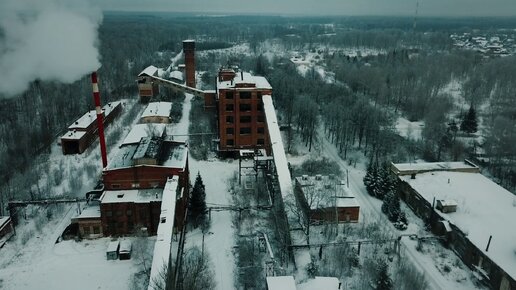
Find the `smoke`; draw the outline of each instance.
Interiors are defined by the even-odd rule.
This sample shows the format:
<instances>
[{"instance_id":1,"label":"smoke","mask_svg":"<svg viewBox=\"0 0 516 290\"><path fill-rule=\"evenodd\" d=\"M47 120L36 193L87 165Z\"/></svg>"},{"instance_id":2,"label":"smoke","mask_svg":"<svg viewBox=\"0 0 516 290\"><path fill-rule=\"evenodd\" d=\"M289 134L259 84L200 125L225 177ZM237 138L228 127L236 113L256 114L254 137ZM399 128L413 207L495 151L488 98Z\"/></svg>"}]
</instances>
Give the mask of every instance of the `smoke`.
<instances>
[{"instance_id":1,"label":"smoke","mask_svg":"<svg viewBox=\"0 0 516 290\"><path fill-rule=\"evenodd\" d=\"M71 83L79 79L84 75L99 68L100 64L98 48L98 28L102 20L102 14L99 8L92 7L84 0L0 0L0 70L2 77L0 84L0 95L11 96L21 93L27 89L30 82L35 80L50 81L57 81L65 83Z\"/></svg>"}]
</instances>

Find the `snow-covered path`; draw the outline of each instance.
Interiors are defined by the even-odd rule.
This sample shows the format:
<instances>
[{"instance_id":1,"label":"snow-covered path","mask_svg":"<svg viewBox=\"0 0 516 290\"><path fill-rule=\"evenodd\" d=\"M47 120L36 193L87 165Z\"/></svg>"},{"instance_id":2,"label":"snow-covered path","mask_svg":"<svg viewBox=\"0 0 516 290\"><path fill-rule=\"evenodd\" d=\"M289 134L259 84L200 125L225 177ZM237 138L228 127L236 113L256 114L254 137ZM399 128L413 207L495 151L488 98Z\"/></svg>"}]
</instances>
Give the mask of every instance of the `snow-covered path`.
<instances>
[{"instance_id":1,"label":"snow-covered path","mask_svg":"<svg viewBox=\"0 0 516 290\"><path fill-rule=\"evenodd\" d=\"M344 172L349 171L349 185L359 202L360 206L361 214L360 218L366 218L373 219L379 223L382 227L390 232L394 235L400 234L386 218L380 209L382 202L369 195L362 181L365 172L361 169L349 167L346 162L341 159L335 146L328 141L323 134L319 134L319 139L322 143L323 150L329 157L337 162ZM429 283L429 289L441 290L442 289L453 289L460 290L477 289L470 281L458 282L453 280L448 277L443 276L431 259L431 258L419 252L415 249L413 241L404 238L401 240L406 253L415 267L424 273L426 278Z\"/></svg>"},{"instance_id":2,"label":"snow-covered path","mask_svg":"<svg viewBox=\"0 0 516 290\"><path fill-rule=\"evenodd\" d=\"M225 211L211 213L211 226L208 233L204 236L204 250L210 255L214 268L216 285L216 289L225 290L235 289L234 282L234 273L235 261L233 253L234 239L234 233L231 212ZM189 162L191 183L194 184L198 171L201 175L206 189L206 202L208 206L213 205L228 205L232 204L232 199L230 191L228 191L228 181L238 169L238 163L230 161L197 161L190 157ZM174 135L174 140L186 141L189 127L192 95L187 93L183 106L182 117L178 123L171 126L171 131L167 134ZM192 246L197 246L202 249L202 232L198 229L187 233L186 237L185 252Z\"/></svg>"},{"instance_id":3,"label":"snow-covered path","mask_svg":"<svg viewBox=\"0 0 516 290\"><path fill-rule=\"evenodd\" d=\"M216 289L225 290L235 289L234 282L234 276L235 261L233 253L234 239L234 230L232 220L231 212L227 211L211 212L211 226L208 233L205 235L204 248L210 256L213 263L215 273ZM228 190L227 181L234 173L238 168L238 163L234 162L211 161L201 161L191 160L190 165L192 184L197 173L200 172L206 189L206 201L208 206L213 205L228 205L232 204L231 194ZM202 234L199 229L187 234L187 246L197 245L202 248Z\"/></svg>"}]
</instances>

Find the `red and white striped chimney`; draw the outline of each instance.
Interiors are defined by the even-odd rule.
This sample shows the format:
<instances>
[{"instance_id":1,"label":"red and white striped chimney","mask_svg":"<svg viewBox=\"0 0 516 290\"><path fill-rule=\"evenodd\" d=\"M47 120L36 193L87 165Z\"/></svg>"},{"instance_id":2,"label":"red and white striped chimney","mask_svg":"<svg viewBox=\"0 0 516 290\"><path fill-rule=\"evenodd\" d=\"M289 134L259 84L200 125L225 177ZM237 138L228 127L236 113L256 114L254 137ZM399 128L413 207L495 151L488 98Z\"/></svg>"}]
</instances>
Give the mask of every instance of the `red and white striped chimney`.
<instances>
[{"instance_id":1,"label":"red and white striped chimney","mask_svg":"<svg viewBox=\"0 0 516 290\"><path fill-rule=\"evenodd\" d=\"M101 105L99 89L97 79L97 73L92 71L91 77L93 92L94 102L96 107L97 121L99 137L101 153L103 168L107 168L107 156L105 139L104 132L103 117Z\"/></svg>"}]
</instances>

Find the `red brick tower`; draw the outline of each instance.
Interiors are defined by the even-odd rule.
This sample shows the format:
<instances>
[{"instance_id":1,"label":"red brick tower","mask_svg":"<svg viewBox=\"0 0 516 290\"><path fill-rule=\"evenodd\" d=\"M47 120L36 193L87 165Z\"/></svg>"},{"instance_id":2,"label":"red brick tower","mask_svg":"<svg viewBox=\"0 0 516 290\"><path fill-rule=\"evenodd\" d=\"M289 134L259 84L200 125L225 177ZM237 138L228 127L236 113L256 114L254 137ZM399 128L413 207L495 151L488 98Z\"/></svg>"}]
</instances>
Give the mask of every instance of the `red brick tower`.
<instances>
[{"instance_id":1,"label":"red brick tower","mask_svg":"<svg viewBox=\"0 0 516 290\"><path fill-rule=\"evenodd\" d=\"M185 67L186 85L190 87L196 87L195 72L195 41L193 40L184 40L183 43L183 50L185 61Z\"/></svg>"}]
</instances>

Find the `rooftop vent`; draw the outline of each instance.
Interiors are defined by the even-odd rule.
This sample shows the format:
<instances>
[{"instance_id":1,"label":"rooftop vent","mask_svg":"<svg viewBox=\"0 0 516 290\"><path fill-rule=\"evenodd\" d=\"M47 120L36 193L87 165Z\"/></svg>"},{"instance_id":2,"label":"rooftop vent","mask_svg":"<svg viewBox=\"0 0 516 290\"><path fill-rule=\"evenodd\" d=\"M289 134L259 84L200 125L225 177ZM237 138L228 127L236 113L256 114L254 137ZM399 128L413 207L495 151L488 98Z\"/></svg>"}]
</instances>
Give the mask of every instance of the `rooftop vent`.
<instances>
[{"instance_id":1,"label":"rooftop vent","mask_svg":"<svg viewBox=\"0 0 516 290\"><path fill-rule=\"evenodd\" d=\"M119 194L118 193L117 198L123 198L124 196L124 194Z\"/></svg>"},{"instance_id":2,"label":"rooftop vent","mask_svg":"<svg viewBox=\"0 0 516 290\"><path fill-rule=\"evenodd\" d=\"M315 176L315 179L318 180L322 180L322 175L319 175L319 174Z\"/></svg>"},{"instance_id":3,"label":"rooftop vent","mask_svg":"<svg viewBox=\"0 0 516 290\"><path fill-rule=\"evenodd\" d=\"M302 180L308 180L308 175L302 175Z\"/></svg>"}]
</instances>

